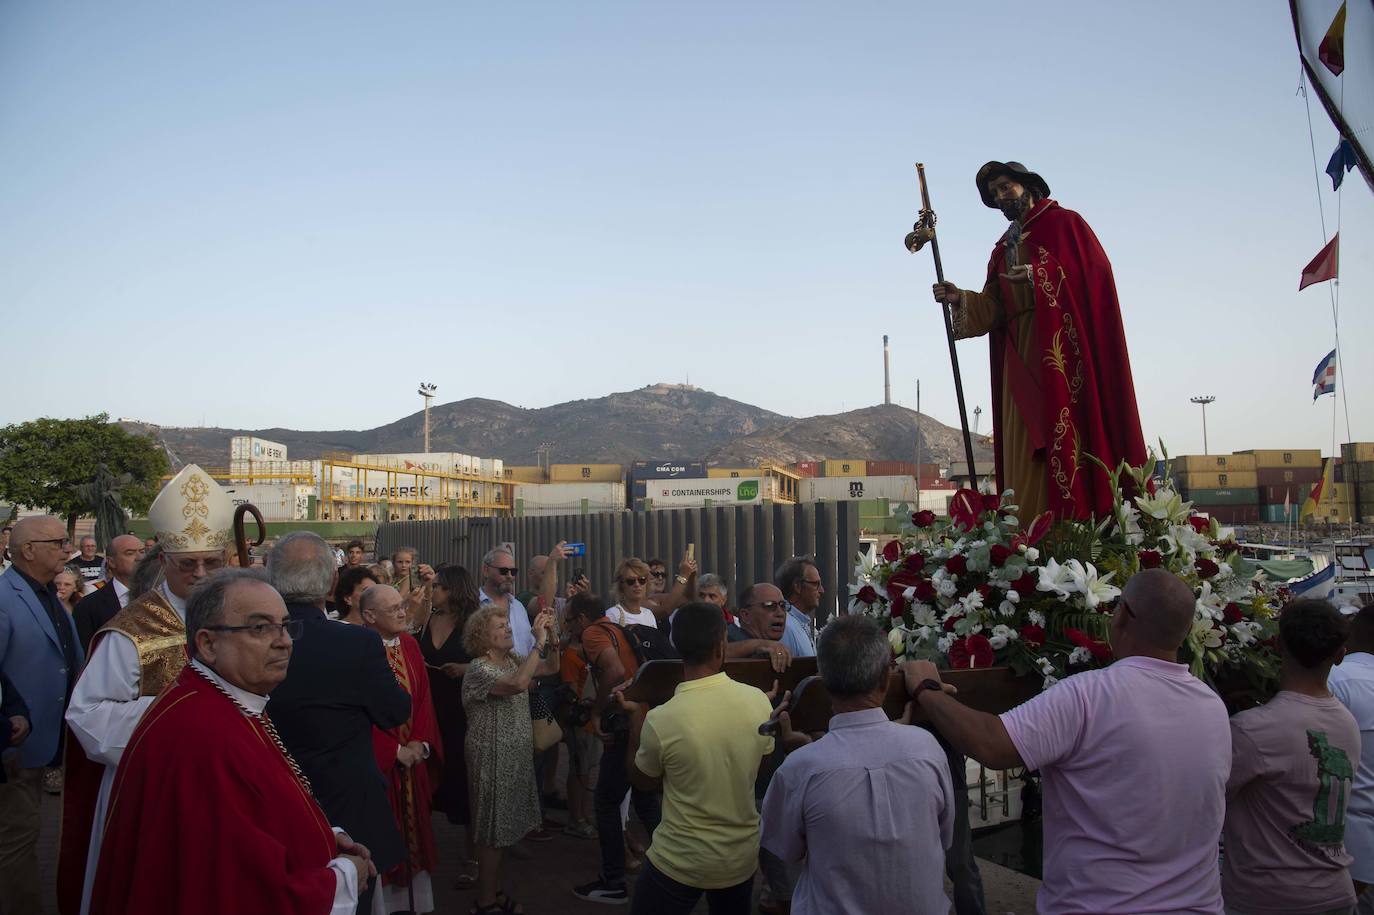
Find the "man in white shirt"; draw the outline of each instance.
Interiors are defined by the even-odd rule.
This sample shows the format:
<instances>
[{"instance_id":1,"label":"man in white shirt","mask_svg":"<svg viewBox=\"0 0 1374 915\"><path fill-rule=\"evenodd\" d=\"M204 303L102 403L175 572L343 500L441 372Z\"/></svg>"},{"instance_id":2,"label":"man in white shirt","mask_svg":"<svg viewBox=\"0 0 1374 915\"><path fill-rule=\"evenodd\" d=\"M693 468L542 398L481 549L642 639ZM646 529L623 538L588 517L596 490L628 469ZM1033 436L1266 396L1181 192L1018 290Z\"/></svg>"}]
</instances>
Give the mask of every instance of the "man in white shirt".
<instances>
[{"instance_id":1,"label":"man in white shirt","mask_svg":"<svg viewBox=\"0 0 1374 915\"><path fill-rule=\"evenodd\" d=\"M1327 683L1328 690L1352 713L1360 730L1361 751L1359 764L1350 789L1350 798L1346 814L1344 837L1345 850L1355 859L1349 870L1358 894L1356 913L1367 915L1374 913L1374 890L1367 887L1374 882L1374 607L1365 607L1353 618L1346 644L1346 654L1341 663L1331 668Z\"/></svg>"},{"instance_id":2,"label":"man in white shirt","mask_svg":"<svg viewBox=\"0 0 1374 915\"><path fill-rule=\"evenodd\" d=\"M113 538L106 557L107 582L80 600L73 610L73 617L82 646L89 652L94 635L136 596L131 594L130 589L134 569L146 551L144 544L137 536L126 534Z\"/></svg>"},{"instance_id":3,"label":"man in white shirt","mask_svg":"<svg viewBox=\"0 0 1374 915\"><path fill-rule=\"evenodd\" d=\"M78 752L68 752L68 781L64 799L64 823L58 873L59 891L74 893L76 885L82 887L80 912L87 914L111 787L117 766L140 719L162 689L175 681L185 665L185 607L193 584L227 565L227 551L232 544L233 506L224 490L196 465L187 465L160 493L148 513L161 547L162 582L117 613L93 638L89 660L75 688L65 717L86 758L104 768L96 798L89 796L90 778L74 771L82 768Z\"/></svg>"},{"instance_id":4,"label":"man in white shirt","mask_svg":"<svg viewBox=\"0 0 1374 915\"><path fill-rule=\"evenodd\" d=\"M515 653L527 655L533 650L534 642L528 610L513 594L518 568L510 551L498 547L488 551L483 558L481 571L483 582L479 592L480 604L491 604L507 608L514 645L513 649Z\"/></svg>"}]
</instances>

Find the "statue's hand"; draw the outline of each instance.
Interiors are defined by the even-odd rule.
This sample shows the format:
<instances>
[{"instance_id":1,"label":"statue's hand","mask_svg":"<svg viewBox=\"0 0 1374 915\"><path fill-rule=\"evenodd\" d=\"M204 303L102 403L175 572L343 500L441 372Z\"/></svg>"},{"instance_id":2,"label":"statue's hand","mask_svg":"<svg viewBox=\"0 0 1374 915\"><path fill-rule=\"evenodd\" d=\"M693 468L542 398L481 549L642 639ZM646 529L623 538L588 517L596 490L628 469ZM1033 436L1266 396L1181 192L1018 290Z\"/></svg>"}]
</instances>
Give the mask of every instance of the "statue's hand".
<instances>
[{"instance_id":1,"label":"statue's hand","mask_svg":"<svg viewBox=\"0 0 1374 915\"><path fill-rule=\"evenodd\" d=\"M1033 279L1032 265L1028 264L1012 266L1007 273L998 275L1002 278L1014 283L1030 283Z\"/></svg>"}]
</instances>

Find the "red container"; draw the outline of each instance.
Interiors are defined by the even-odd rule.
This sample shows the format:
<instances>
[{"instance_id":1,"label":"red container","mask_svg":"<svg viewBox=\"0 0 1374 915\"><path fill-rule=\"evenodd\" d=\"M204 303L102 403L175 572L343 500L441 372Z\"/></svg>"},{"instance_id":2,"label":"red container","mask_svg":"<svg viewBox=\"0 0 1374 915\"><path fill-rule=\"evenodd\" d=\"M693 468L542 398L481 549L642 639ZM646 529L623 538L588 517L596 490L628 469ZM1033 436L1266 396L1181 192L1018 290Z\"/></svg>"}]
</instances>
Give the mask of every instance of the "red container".
<instances>
[{"instance_id":1,"label":"red container","mask_svg":"<svg viewBox=\"0 0 1374 915\"><path fill-rule=\"evenodd\" d=\"M914 462L896 461L877 461L869 460L866 466L866 476L904 476L915 477L917 468Z\"/></svg>"},{"instance_id":2,"label":"red container","mask_svg":"<svg viewBox=\"0 0 1374 915\"><path fill-rule=\"evenodd\" d=\"M802 461L789 465L790 469L800 477L807 478L814 478L819 476L821 466L820 462L814 461Z\"/></svg>"},{"instance_id":3,"label":"red container","mask_svg":"<svg viewBox=\"0 0 1374 915\"><path fill-rule=\"evenodd\" d=\"M1260 520L1260 509L1258 505L1225 505L1211 506L1194 504L1192 510L1207 514L1224 524L1258 524Z\"/></svg>"},{"instance_id":4,"label":"red container","mask_svg":"<svg viewBox=\"0 0 1374 915\"><path fill-rule=\"evenodd\" d=\"M1308 495L1315 484L1315 480L1310 483L1297 483L1285 485L1267 486L1260 487L1259 492L1260 505L1283 505L1286 497L1290 504L1300 505Z\"/></svg>"},{"instance_id":5,"label":"red container","mask_svg":"<svg viewBox=\"0 0 1374 915\"><path fill-rule=\"evenodd\" d=\"M1321 478L1323 471L1319 468L1262 468L1257 471L1257 484L1262 490L1266 487L1280 487L1304 484L1309 488Z\"/></svg>"}]
</instances>

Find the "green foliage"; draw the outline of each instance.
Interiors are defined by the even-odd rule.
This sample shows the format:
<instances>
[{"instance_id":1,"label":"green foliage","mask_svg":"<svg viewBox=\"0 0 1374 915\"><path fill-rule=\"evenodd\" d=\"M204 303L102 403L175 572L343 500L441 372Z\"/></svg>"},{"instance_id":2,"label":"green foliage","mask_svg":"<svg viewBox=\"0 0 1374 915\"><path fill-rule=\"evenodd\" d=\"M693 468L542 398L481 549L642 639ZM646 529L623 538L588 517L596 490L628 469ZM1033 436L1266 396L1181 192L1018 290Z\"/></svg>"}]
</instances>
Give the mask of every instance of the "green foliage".
<instances>
[{"instance_id":1,"label":"green foliage","mask_svg":"<svg viewBox=\"0 0 1374 915\"><path fill-rule=\"evenodd\" d=\"M67 420L44 418L0 428L0 499L51 512L71 520L93 509L78 487L93 482L102 463L117 477L128 473L128 484L119 488L119 497L124 506L138 513L146 511L159 490L159 480L168 470L167 458L152 436L136 436L109 422L106 413L81 419Z\"/></svg>"}]
</instances>

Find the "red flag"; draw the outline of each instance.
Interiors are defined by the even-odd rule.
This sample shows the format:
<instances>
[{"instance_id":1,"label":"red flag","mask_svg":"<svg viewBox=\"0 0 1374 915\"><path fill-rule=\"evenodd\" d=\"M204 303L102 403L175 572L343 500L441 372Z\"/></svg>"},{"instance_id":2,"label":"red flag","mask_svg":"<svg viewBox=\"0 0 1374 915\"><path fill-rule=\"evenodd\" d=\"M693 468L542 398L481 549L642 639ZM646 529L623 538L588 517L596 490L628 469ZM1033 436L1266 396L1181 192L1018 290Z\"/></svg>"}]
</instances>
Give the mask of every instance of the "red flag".
<instances>
[{"instance_id":1,"label":"red flag","mask_svg":"<svg viewBox=\"0 0 1374 915\"><path fill-rule=\"evenodd\" d=\"M1327 31L1318 48L1319 59L1333 75L1339 76L1344 70L1344 40L1343 36L1346 18L1346 3L1343 2Z\"/></svg>"},{"instance_id":2,"label":"red flag","mask_svg":"<svg viewBox=\"0 0 1374 915\"><path fill-rule=\"evenodd\" d=\"M1339 244L1339 232L1323 248L1303 270L1300 281L1299 290L1316 283L1334 279L1338 276Z\"/></svg>"}]
</instances>

